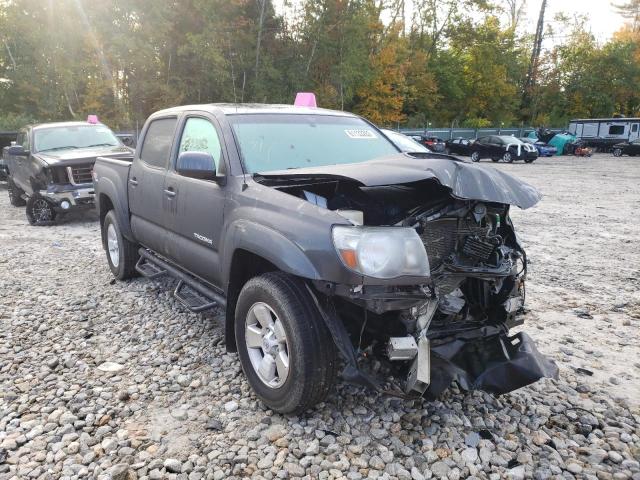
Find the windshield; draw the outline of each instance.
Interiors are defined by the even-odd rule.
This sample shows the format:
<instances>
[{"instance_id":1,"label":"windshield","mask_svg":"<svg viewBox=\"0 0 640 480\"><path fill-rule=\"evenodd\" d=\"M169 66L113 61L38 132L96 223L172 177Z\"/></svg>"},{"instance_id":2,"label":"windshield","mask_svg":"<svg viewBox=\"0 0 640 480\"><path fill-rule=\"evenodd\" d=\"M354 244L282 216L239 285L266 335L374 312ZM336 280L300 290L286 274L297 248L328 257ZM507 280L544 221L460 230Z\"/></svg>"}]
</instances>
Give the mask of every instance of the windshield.
<instances>
[{"instance_id":1,"label":"windshield","mask_svg":"<svg viewBox=\"0 0 640 480\"><path fill-rule=\"evenodd\" d=\"M357 163L388 155L397 154L398 150L373 127L359 118L322 115L280 114L248 114L229 116L243 159L246 171L250 173L349 163Z\"/></svg>"},{"instance_id":2,"label":"windshield","mask_svg":"<svg viewBox=\"0 0 640 480\"><path fill-rule=\"evenodd\" d=\"M386 129L381 130L401 151L409 153L421 152L424 153L430 153L431 151L427 148L413 139L401 133Z\"/></svg>"},{"instance_id":3,"label":"windshield","mask_svg":"<svg viewBox=\"0 0 640 480\"><path fill-rule=\"evenodd\" d=\"M103 125L74 125L39 129L34 132L34 143L35 151L39 152L59 150L75 148L82 148L104 146L118 146L122 144L116 137L110 129Z\"/></svg>"}]
</instances>

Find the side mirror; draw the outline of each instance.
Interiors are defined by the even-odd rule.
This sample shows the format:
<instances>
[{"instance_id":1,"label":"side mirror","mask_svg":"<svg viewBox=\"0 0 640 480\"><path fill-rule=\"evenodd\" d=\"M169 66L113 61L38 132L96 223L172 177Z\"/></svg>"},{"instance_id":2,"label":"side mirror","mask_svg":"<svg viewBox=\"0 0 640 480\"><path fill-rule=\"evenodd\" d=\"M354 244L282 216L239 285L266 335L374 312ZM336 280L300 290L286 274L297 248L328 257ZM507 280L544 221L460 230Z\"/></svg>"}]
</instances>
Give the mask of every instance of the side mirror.
<instances>
[{"instance_id":1,"label":"side mirror","mask_svg":"<svg viewBox=\"0 0 640 480\"><path fill-rule=\"evenodd\" d=\"M29 152L25 150L24 149L21 145L12 145L14 146L10 146L7 150L7 154L13 156L20 156L25 157L29 156Z\"/></svg>"},{"instance_id":2,"label":"side mirror","mask_svg":"<svg viewBox=\"0 0 640 480\"><path fill-rule=\"evenodd\" d=\"M184 152L180 154L177 160L176 170L179 175L204 180L216 180L216 165L212 155L206 152L194 152Z\"/></svg>"}]
</instances>

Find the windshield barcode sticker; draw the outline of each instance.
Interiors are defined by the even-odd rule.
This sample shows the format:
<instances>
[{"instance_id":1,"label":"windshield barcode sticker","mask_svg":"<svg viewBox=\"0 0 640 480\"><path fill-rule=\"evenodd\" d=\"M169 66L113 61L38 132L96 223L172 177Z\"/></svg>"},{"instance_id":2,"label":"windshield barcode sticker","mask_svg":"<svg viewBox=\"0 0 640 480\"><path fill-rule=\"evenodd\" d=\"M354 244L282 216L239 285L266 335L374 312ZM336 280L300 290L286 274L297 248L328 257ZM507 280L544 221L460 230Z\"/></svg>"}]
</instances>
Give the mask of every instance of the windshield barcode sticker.
<instances>
[{"instance_id":1,"label":"windshield barcode sticker","mask_svg":"<svg viewBox=\"0 0 640 480\"><path fill-rule=\"evenodd\" d=\"M344 131L350 138L357 139L375 139L377 138L374 132L370 130L366 129L349 129Z\"/></svg>"}]
</instances>

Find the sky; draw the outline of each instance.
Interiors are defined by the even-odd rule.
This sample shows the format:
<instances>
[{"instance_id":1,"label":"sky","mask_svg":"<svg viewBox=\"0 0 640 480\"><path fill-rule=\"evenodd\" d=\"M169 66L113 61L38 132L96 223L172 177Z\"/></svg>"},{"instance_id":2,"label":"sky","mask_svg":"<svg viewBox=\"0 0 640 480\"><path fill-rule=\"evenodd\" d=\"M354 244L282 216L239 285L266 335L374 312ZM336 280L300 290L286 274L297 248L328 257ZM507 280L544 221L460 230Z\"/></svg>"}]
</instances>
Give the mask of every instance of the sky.
<instances>
[{"instance_id":1,"label":"sky","mask_svg":"<svg viewBox=\"0 0 640 480\"><path fill-rule=\"evenodd\" d=\"M545 15L545 25L552 25L556 34L555 38L548 38L545 42L544 48L548 48L562 41L563 25L553 21L555 14L561 12L568 14L585 14L588 18L591 31L599 42L605 42L611 38L612 34L624 24L625 19L618 14L612 5L610 0L548 0ZM526 0L526 6L527 30L531 33L535 32L537 21L542 0ZM273 0L277 13L285 13L284 4L295 5L297 0ZM626 0L613 0L616 3L622 3ZM408 0L407 3L411 9L412 0ZM500 3L501 0L494 0L494 3Z\"/></svg>"},{"instance_id":2,"label":"sky","mask_svg":"<svg viewBox=\"0 0 640 480\"><path fill-rule=\"evenodd\" d=\"M611 4L611 0L547 0L547 5L545 13L545 23L552 22L555 14L561 12L583 14L587 15L591 31L598 41L605 41L611 38L612 34L624 24L625 19L620 16ZM527 13L529 27L534 33L542 0L527 0ZM555 30L562 30L562 25L552 23ZM619 0L615 3L623 3Z\"/></svg>"}]
</instances>

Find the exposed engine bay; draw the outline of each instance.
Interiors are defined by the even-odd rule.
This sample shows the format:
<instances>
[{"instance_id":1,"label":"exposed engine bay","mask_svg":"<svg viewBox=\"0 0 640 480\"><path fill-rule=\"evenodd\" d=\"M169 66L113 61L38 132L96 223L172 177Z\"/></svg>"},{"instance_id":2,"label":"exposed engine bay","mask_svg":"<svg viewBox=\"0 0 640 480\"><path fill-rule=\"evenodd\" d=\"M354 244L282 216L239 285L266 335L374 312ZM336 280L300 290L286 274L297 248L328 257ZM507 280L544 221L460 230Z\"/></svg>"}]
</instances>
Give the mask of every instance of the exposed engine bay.
<instances>
[{"instance_id":1,"label":"exposed engine bay","mask_svg":"<svg viewBox=\"0 0 640 480\"><path fill-rule=\"evenodd\" d=\"M430 276L415 285L331 285L319 281L314 285L325 301L318 304L325 312L333 312L346 329L350 346L342 345L341 352L353 347L354 355L343 353L347 364L343 376L353 381L379 387L379 382L364 372L363 357L375 357L400 381L389 388L406 396L437 395L455 381L464 389L483 389L500 395L534 382L544 376L557 377L557 366L538 352L532 340L524 333L508 337L509 328L523 323L527 261L526 254L518 242L509 214L510 204L456 198L450 189L433 180L396 185L367 185L344 178L299 178L272 184L277 189L339 214L354 225L382 227L410 227L417 232L427 253ZM341 340L333 333L338 346Z\"/></svg>"}]
</instances>

